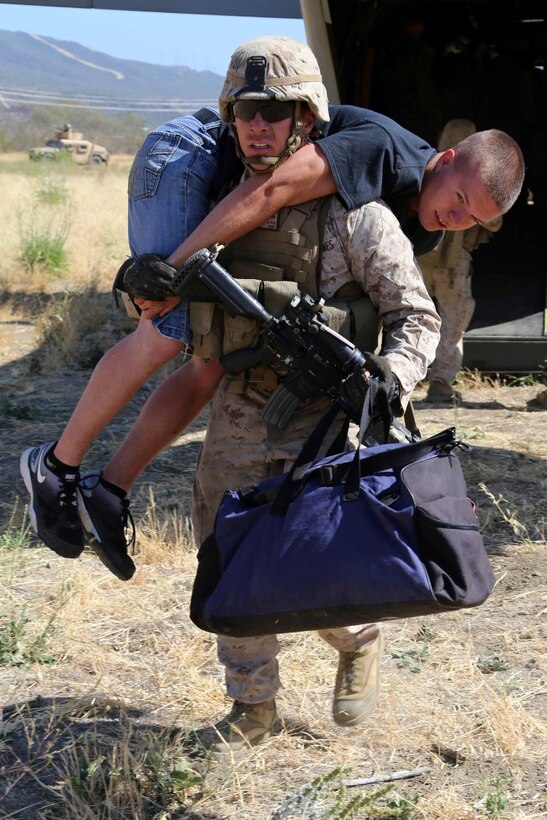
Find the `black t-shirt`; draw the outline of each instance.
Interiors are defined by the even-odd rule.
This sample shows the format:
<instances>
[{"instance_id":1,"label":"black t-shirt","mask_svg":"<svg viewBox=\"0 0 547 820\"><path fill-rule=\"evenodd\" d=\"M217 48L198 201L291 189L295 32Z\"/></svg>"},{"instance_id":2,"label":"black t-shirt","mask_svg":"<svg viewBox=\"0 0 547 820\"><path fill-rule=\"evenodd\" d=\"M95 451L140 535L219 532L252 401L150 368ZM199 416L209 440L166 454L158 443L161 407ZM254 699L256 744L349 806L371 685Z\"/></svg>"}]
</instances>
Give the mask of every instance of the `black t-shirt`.
<instances>
[{"instance_id":1,"label":"black t-shirt","mask_svg":"<svg viewBox=\"0 0 547 820\"><path fill-rule=\"evenodd\" d=\"M318 145L326 158L337 186L338 194L347 209L351 210L378 198L384 199L396 216L404 233L412 240L416 255L422 254L436 246L442 236L442 231L430 232L424 230L416 219L409 219L408 210L412 199L419 193L426 165L436 152L428 143L382 114L353 106L336 106L329 106L330 122L317 124L323 136L318 141Z\"/></svg>"},{"instance_id":2,"label":"black t-shirt","mask_svg":"<svg viewBox=\"0 0 547 820\"><path fill-rule=\"evenodd\" d=\"M434 232L425 231L416 219L409 219L408 208L413 198L419 193L426 164L437 153L428 143L384 115L365 109L353 106L329 105L331 120L327 123L318 121L317 127L320 132L317 142L327 160L337 187L338 195L346 208L352 210L377 198L383 198L398 219L402 229L412 242L416 256L424 254L436 246L442 236L442 231ZM219 165L222 170L222 179L233 178L235 171L242 172L235 154L234 141L227 128L221 128L219 140Z\"/></svg>"}]
</instances>

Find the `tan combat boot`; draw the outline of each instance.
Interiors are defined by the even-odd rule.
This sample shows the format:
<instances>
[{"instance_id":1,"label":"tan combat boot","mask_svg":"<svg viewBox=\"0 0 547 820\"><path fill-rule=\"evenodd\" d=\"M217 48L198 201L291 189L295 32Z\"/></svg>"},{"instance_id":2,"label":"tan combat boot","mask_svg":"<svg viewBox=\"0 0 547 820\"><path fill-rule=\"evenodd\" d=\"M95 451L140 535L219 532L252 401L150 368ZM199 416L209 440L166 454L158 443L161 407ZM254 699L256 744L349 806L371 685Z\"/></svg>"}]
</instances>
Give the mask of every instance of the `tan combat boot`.
<instances>
[{"instance_id":1,"label":"tan combat boot","mask_svg":"<svg viewBox=\"0 0 547 820\"><path fill-rule=\"evenodd\" d=\"M460 392L453 389L451 385L445 382L431 381L429 385L428 392L425 399L426 402L437 403L457 403L461 402L462 397Z\"/></svg>"},{"instance_id":2,"label":"tan combat boot","mask_svg":"<svg viewBox=\"0 0 547 820\"><path fill-rule=\"evenodd\" d=\"M235 700L229 714L214 726L214 731L211 736L209 747L213 753L224 754L231 752L235 753L258 744L269 737L277 726L277 713L274 699L265 702L256 704L245 704Z\"/></svg>"},{"instance_id":3,"label":"tan combat boot","mask_svg":"<svg viewBox=\"0 0 547 820\"><path fill-rule=\"evenodd\" d=\"M360 724L370 714L377 699L379 691L380 663L383 645L383 637L381 631L373 643L355 652L339 652L339 662L336 679L332 710L334 721L340 726L352 726Z\"/></svg>"}]
</instances>

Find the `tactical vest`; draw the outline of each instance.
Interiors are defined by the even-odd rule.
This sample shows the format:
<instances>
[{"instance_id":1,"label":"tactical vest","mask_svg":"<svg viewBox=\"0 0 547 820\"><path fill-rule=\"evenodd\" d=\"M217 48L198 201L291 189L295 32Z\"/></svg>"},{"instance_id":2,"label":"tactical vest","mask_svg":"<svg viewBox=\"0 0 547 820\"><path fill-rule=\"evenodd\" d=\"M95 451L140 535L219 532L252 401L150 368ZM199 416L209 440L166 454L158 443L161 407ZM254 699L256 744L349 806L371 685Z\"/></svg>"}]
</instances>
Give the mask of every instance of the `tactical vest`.
<instances>
[{"instance_id":1,"label":"tactical vest","mask_svg":"<svg viewBox=\"0 0 547 820\"><path fill-rule=\"evenodd\" d=\"M283 208L263 225L224 248L217 259L236 279L245 280L245 287L262 301L266 310L275 316L281 316L290 300L298 291L319 299L320 253L323 230L332 197L325 197L288 208ZM257 344L259 327L256 321L243 316L231 317L218 305L207 303L191 303L191 324L194 353L202 358L219 357L232 351ZM333 299L327 301L325 310L329 326L352 341L362 350L374 350L378 345L377 311L356 282L351 282L341 288Z\"/></svg>"}]
</instances>

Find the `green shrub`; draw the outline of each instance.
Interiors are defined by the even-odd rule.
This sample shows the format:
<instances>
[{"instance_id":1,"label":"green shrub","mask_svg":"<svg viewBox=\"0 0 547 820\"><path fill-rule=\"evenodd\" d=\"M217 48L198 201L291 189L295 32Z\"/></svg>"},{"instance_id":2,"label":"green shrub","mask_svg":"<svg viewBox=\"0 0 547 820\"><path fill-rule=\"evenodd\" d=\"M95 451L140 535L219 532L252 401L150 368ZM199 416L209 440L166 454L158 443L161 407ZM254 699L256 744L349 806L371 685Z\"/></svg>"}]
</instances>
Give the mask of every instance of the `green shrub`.
<instances>
[{"instance_id":1,"label":"green shrub","mask_svg":"<svg viewBox=\"0 0 547 820\"><path fill-rule=\"evenodd\" d=\"M31 211L30 215L25 224L22 216L19 217L19 251L18 260L29 274L33 274L38 270L48 273L57 273L66 270L68 263L68 255L65 248L69 230L69 219L67 213L63 213L57 218Z\"/></svg>"}]
</instances>

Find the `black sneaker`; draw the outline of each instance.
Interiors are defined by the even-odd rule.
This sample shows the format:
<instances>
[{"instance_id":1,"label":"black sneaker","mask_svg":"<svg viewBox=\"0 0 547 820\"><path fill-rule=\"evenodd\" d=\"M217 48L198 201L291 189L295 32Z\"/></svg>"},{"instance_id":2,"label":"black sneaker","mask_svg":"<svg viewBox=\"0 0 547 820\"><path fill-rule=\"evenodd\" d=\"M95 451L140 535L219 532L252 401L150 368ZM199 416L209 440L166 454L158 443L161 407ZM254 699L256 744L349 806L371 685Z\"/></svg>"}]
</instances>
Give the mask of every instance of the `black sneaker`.
<instances>
[{"instance_id":1,"label":"black sneaker","mask_svg":"<svg viewBox=\"0 0 547 820\"><path fill-rule=\"evenodd\" d=\"M66 558L76 558L81 554L85 546L84 534L78 513L77 490L79 475L77 469L73 474L60 476L53 472L46 464L45 457L56 442L48 442L38 447L29 448L24 451L20 460L20 470L30 497L29 512L32 528L41 540L56 553Z\"/></svg>"},{"instance_id":2,"label":"black sneaker","mask_svg":"<svg viewBox=\"0 0 547 820\"><path fill-rule=\"evenodd\" d=\"M118 494L114 486L103 481L101 471L94 471L83 476L80 481L78 495L78 507L81 522L90 545L107 568L121 580L129 580L134 574L136 567L128 552L128 547L133 547L135 542L135 529L129 508L129 500L121 489Z\"/></svg>"}]
</instances>

